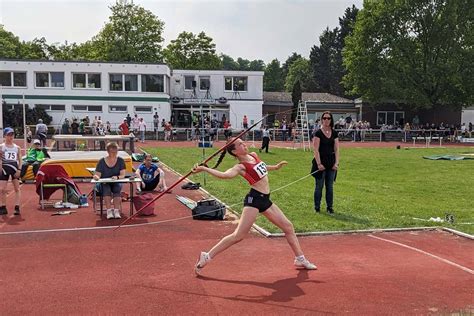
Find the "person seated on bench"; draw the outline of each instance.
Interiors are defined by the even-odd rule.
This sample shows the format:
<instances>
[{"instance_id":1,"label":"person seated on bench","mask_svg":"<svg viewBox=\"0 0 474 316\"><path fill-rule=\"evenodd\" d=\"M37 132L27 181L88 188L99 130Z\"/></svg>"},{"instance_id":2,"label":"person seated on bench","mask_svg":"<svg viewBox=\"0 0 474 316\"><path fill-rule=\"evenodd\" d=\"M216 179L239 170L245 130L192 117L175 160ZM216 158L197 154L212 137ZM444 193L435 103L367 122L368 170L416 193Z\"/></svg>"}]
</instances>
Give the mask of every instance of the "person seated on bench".
<instances>
[{"instance_id":1,"label":"person seated on bench","mask_svg":"<svg viewBox=\"0 0 474 316\"><path fill-rule=\"evenodd\" d=\"M42 162L49 158L50 158L46 148L41 148L41 141L38 139L34 139L32 147L29 148L27 152L26 158L23 159L23 162L20 175L20 179L23 179L27 172L29 166L32 166L34 176L36 176Z\"/></svg>"},{"instance_id":2,"label":"person seated on bench","mask_svg":"<svg viewBox=\"0 0 474 316\"><path fill-rule=\"evenodd\" d=\"M103 178L110 178L113 180L121 179L125 178L126 165L124 159L118 156L118 146L116 142L111 142L106 145L106 149L108 154L106 157L100 159L96 167L94 176L92 177L96 180ZM107 210L107 219L111 219L115 218L117 219L121 218L120 212L121 208L121 193L122 183L109 182L107 183L101 183L101 193L104 198ZM113 209L111 206L111 200L113 197Z\"/></svg>"},{"instance_id":3,"label":"person seated on bench","mask_svg":"<svg viewBox=\"0 0 474 316\"><path fill-rule=\"evenodd\" d=\"M140 165L136 171L136 176L143 181L137 183L137 192L141 194L141 191L152 191L158 186L159 190L157 191L161 192L165 191L167 188L164 177L164 173L162 169L152 162L152 158L151 154L146 154L145 157L144 162Z\"/></svg>"}]
</instances>

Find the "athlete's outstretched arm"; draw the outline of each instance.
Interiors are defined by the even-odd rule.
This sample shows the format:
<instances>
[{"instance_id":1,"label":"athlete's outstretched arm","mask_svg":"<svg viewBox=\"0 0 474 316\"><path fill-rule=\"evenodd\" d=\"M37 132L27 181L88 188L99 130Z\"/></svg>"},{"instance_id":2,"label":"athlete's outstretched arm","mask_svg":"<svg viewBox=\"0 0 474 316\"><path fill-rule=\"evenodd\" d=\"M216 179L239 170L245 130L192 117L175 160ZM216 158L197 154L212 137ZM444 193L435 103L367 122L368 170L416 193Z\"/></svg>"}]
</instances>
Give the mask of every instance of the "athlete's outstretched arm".
<instances>
[{"instance_id":1,"label":"athlete's outstretched arm","mask_svg":"<svg viewBox=\"0 0 474 316\"><path fill-rule=\"evenodd\" d=\"M193 173L206 172L214 176L215 177L222 179L230 179L235 177L239 175L242 169L242 165L238 164L233 167L223 172L210 168L203 166L195 166L192 170Z\"/></svg>"},{"instance_id":2,"label":"athlete's outstretched arm","mask_svg":"<svg viewBox=\"0 0 474 316\"><path fill-rule=\"evenodd\" d=\"M275 165L267 165L266 167L268 171L278 170L283 167L283 166L288 164L288 162L286 161L282 161L277 164Z\"/></svg>"}]
</instances>

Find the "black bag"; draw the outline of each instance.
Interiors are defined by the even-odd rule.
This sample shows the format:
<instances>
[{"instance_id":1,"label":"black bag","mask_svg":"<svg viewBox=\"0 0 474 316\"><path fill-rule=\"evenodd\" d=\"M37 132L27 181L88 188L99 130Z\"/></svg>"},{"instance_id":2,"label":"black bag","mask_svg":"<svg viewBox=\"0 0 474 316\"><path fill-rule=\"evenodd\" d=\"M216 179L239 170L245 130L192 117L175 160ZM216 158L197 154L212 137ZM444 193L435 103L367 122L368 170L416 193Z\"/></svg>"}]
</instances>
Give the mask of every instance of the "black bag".
<instances>
[{"instance_id":1,"label":"black bag","mask_svg":"<svg viewBox=\"0 0 474 316\"><path fill-rule=\"evenodd\" d=\"M221 203L214 199L204 199L206 200L201 200L197 202L197 206L194 208L192 210L193 219L198 220L223 220L225 215L226 207Z\"/></svg>"}]
</instances>

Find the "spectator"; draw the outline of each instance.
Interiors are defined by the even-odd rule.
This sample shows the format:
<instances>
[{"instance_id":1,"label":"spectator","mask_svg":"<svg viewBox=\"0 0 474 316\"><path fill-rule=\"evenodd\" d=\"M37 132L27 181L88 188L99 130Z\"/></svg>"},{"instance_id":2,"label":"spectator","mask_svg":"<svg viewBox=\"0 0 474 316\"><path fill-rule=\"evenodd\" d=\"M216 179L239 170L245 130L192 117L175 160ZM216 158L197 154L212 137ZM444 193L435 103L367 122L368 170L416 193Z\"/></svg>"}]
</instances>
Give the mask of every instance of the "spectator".
<instances>
[{"instance_id":1,"label":"spectator","mask_svg":"<svg viewBox=\"0 0 474 316\"><path fill-rule=\"evenodd\" d=\"M469 122L468 128L469 134L469 138L473 137L472 136L473 126L472 122Z\"/></svg>"},{"instance_id":2,"label":"spectator","mask_svg":"<svg viewBox=\"0 0 474 316\"><path fill-rule=\"evenodd\" d=\"M23 163L21 168L20 177L21 180L26 174L27 170L30 165L32 166L33 173L35 177L43 161L50 157L48 153L46 148L41 148L41 140L35 139L32 146L28 149L26 157L23 159Z\"/></svg>"},{"instance_id":3,"label":"spectator","mask_svg":"<svg viewBox=\"0 0 474 316\"><path fill-rule=\"evenodd\" d=\"M242 125L244 129L247 129L248 127L248 119L246 115L244 115L243 118Z\"/></svg>"},{"instance_id":4,"label":"spectator","mask_svg":"<svg viewBox=\"0 0 474 316\"><path fill-rule=\"evenodd\" d=\"M14 138L14 130L8 126L3 132L5 140L0 146L0 211L0 215L4 215L9 214L6 207L7 189L8 180L11 178L15 193L15 202L14 215L20 215L20 186L19 179L21 167L21 148L13 142Z\"/></svg>"},{"instance_id":5,"label":"spectator","mask_svg":"<svg viewBox=\"0 0 474 316\"><path fill-rule=\"evenodd\" d=\"M29 126L26 126L26 130L27 142L30 144L32 141L32 134L31 130Z\"/></svg>"},{"instance_id":6,"label":"spectator","mask_svg":"<svg viewBox=\"0 0 474 316\"><path fill-rule=\"evenodd\" d=\"M86 123L86 119L82 119L80 123L79 124L79 132L81 135L85 135L85 129Z\"/></svg>"},{"instance_id":7,"label":"spectator","mask_svg":"<svg viewBox=\"0 0 474 316\"><path fill-rule=\"evenodd\" d=\"M142 117L139 120L139 124L138 128L140 133L140 139L141 143L145 143L145 142L146 124Z\"/></svg>"},{"instance_id":8,"label":"spectator","mask_svg":"<svg viewBox=\"0 0 474 316\"><path fill-rule=\"evenodd\" d=\"M131 123L132 118L131 118L130 114L127 114L126 119L127 124L130 129Z\"/></svg>"},{"instance_id":9,"label":"spectator","mask_svg":"<svg viewBox=\"0 0 474 316\"><path fill-rule=\"evenodd\" d=\"M126 167L124 159L118 156L118 146L115 142L107 143L106 149L108 155L105 157L100 159L96 167L95 173L93 177L96 181L102 178L110 178L114 180L125 178L125 173ZM107 211L107 219L121 218L120 212L121 208L121 183L112 182L108 183L104 183L100 184L101 189L101 193L104 199ZM113 208L112 205L112 199L113 201Z\"/></svg>"},{"instance_id":10,"label":"spectator","mask_svg":"<svg viewBox=\"0 0 474 316\"><path fill-rule=\"evenodd\" d=\"M92 127L91 125L92 131L92 135L97 135L98 127L98 121L97 116L95 116L93 121L92 122Z\"/></svg>"},{"instance_id":11,"label":"spectator","mask_svg":"<svg viewBox=\"0 0 474 316\"><path fill-rule=\"evenodd\" d=\"M139 119L137 114L135 114L133 119L132 122L132 128L134 135L138 135L139 127L140 123L140 119Z\"/></svg>"},{"instance_id":12,"label":"spectator","mask_svg":"<svg viewBox=\"0 0 474 316\"><path fill-rule=\"evenodd\" d=\"M66 118L63 123L62 125L61 132L63 134L69 134L70 130L70 127L69 120Z\"/></svg>"},{"instance_id":13,"label":"spectator","mask_svg":"<svg viewBox=\"0 0 474 316\"><path fill-rule=\"evenodd\" d=\"M71 125L71 130L72 134L76 135L80 134L79 131L79 124L77 123L77 119L75 118L74 117L73 122Z\"/></svg>"},{"instance_id":14,"label":"spectator","mask_svg":"<svg viewBox=\"0 0 474 316\"><path fill-rule=\"evenodd\" d=\"M232 127L230 122L226 120L224 123L223 128L224 126L224 134L226 141L232 136Z\"/></svg>"},{"instance_id":15,"label":"spectator","mask_svg":"<svg viewBox=\"0 0 474 316\"><path fill-rule=\"evenodd\" d=\"M106 132L107 134L111 134L111 123L108 121L107 120L105 126Z\"/></svg>"},{"instance_id":16,"label":"spectator","mask_svg":"<svg viewBox=\"0 0 474 316\"><path fill-rule=\"evenodd\" d=\"M326 186L326 201L327 211L330 215L334 213L333 206L333 184L335 180L339 161L339 142L337 133L334 129L333 115L327 111L323 113L321 118L322 122L321 129L316 132L313 139L314 151L314 156L312 170L312 174L315 178L316 184L314 194L314 203L315 211L319 213L322 196L322 191L325 184Z\"/></svg>"},{"instance_id":17,"label":"spectator","mask_svg":"<svg viewBox=\"0 0 474 316\"><path fill-rule=\"evenodd\" d=\"M266 153L268 153L270 140L270 133L268 127L269 126L265 126L262 132L262 145L260 149L259 148L259 152L262 152L262 150L265 150Z\"/></svg>"},{"instance_id":18,"label":"spectator","mask_svg":"<svg viewBox=\"0 0 474 316\"><path fill-rule=\"evenodd\" d=\"M167 188L164 177L164 173L162 169L156 164L152 163L152 158L151 154L146 154L144 162L140 165L136 171L137 177L143 181L137 184L137 192L140 193L143 191L153 191L157 186L159 192L164 192Z\"/></svg>"},{"instance_id":19,"label":"spectator","mask_svg":"<svg viewBox=\"0 0 474 316\"><path fill-rule=\"evenodd\" d=\"M159 116L156 111L153 117L153 121L154 131L156 134L159 128Z\"/></svg>"},{"instance_id":20,"label":"spectator","mask_svg":"<svg viewBox=\"0 0 474 316\"><path fill-rule=\"evenodd\" d=\"M164 131L165 134L164 139L166 141L171 141L172 139L172 127L171 122L167 122L166 124L165 122Z\"/></svg>"},{"instance_id":21,"label":"spectator","mask_svg":"<svg viewBox=\"0 0 474 316\"><path fill-rule=\"evenodd\" d=\"M36 124L35 134L37 138L41 141L42 147L46 147L47 131L47 126L44 124L42 119L39 119L38 122L37 126Z\"/></svg>"},{"instance_id":22,"label":"spectator","mask_svg":"<svg viewBox=\"0 0 474 316\"><path fill-rule=\"evenodd\" d=\"M119 130L120 130L122 135L129 135L129 127L127 123L127 118L124 118L122 123L119 126Z\"/></svg>"}]
</instances>

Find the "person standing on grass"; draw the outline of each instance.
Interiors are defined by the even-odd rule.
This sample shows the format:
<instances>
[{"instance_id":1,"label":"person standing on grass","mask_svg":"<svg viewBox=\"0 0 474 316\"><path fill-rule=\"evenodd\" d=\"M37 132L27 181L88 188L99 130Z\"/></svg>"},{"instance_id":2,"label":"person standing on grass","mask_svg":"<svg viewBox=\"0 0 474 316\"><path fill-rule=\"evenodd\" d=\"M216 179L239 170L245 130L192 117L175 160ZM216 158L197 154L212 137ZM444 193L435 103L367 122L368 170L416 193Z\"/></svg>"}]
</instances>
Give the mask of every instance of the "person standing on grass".
<instances>
[{"instance_id":1,"label":"person standing on grass","mask_svg":"<svg viewBox=\"0 0 474 316\"><path fill-rule=\"evenodd\" d=\"M7 215L8 213L6 206L7 188L8 181L11 177L15 193L15 200L14 215L20 215L20 185L19 180L21 167L22 163L21 158L21 148L13 142L14 138L14 130L8 126L3 132L5 140L0 146L0 211L0 215Z\"/></svg>"},{"instance_id":2,"label":"person standing on grass","mask_svg":"<svg viewBox=\"0 0 474 316\"><path fill-rule=\"evenodd\" d=\"M321 121L321 127L315 134L313 139L314 151L312 174L315 178L316 184L314 194L314 207L316 212L319 213L322 196L322 191L325 184L326 186L326 201L327 211L330 215L334 213L333 206L333 183L334 183L339 163L339 142L337 133L334 129L334 123L332 114L328 111L327 111L322 114Z\"/></svg>"},{"instance_id":3,"label":"person standing on grass","mask_svg":"<svg viewBox=\"0 0 474 316\"><path fill-rule=\"evenodd\" d=\"M244 206L238 226L233 233L223 238L208 252L201 252L198 260L195 266L195 273L199 275L203 267L219 254L231 246L243 240L254 223L259 212L284 232L288 243L292 249L295 255L294 263L296 267L311 270L317 269L316 265L307 260L304 255L295 233L293 225L287 218L277 205L270 200L270 189L268 177L268 171L278 170L288 163L284 160L275 165L267 165L259 159L256 153L249 153L246 145L241 139L237 139L234 143L231 144L223 151L216 164L212 169L205 166L196 166L192 169L193 173L206 172L220 179L231 179L240 175L246 179L249 183L251 188L244 200ZM231 168L224 172L219 171L214 169L222 162L226 152L238 159L238 163Z\"/></svg>"},{"instance_id":4,"label":"person standing on grass","mask_svg":"<svg viewBox=\"0 0 474 316\"><path fill-rule=\"evenodd\" d=\"M262 132L262 144L260 149L259 150L261 153L263 149L266 153L268 153L270 140L270 133L268 127L269 126L265 126Z\"/></svg>"}]
</instances>

